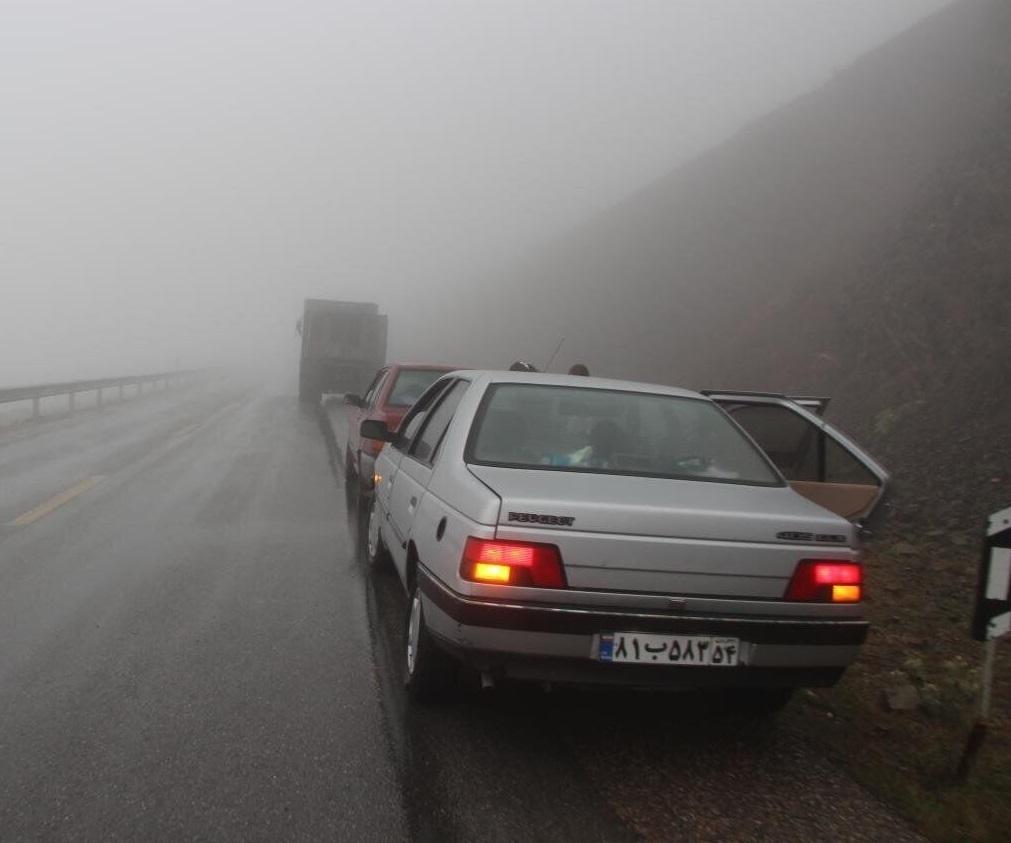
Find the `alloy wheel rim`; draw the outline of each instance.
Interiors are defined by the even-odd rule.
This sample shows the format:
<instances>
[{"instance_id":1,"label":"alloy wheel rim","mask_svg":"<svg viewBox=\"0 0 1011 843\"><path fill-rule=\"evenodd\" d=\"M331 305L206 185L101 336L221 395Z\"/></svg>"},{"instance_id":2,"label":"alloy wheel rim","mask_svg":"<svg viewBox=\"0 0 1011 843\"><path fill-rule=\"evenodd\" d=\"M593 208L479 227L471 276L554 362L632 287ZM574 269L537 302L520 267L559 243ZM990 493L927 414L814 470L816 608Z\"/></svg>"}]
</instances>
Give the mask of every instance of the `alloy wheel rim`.
<instances>
[{"instance_id":1,"label":"alloy wheel rim","mask_svg":"<svg viewBox=\"0 0 1011 843\"><path fill-rule=\"evenodd\" d=\"M421 613L421 604L419 595L415 595L412 600L410 618L409 618L407 642L407 664L408 674L413 676L416 665L418 642L420 635Z\"/></svg>"}]
</instances>

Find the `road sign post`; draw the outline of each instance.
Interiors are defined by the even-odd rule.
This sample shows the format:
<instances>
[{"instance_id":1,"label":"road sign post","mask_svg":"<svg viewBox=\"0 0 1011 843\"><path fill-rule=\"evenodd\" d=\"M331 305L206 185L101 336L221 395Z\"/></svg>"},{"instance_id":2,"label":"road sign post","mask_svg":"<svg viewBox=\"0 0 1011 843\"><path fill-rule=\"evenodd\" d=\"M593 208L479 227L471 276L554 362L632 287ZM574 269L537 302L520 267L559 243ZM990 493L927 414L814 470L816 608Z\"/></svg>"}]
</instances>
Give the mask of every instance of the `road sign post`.
<instances>
[{"instance_id":1,"label":"road sign post","mask_svg":"<svg viewBox=\"0 0 1011 843\"><path fill-rule=\"evenodd\" d=\"M968 774L985 737L992 695L993 673L997 640L1011 631L1011 507L989 515L980 566L971 632L973 639L984 642L984 650L978 715L968 738L957 772L958 779L964 781Z\"/></svg>"}]
</instances>

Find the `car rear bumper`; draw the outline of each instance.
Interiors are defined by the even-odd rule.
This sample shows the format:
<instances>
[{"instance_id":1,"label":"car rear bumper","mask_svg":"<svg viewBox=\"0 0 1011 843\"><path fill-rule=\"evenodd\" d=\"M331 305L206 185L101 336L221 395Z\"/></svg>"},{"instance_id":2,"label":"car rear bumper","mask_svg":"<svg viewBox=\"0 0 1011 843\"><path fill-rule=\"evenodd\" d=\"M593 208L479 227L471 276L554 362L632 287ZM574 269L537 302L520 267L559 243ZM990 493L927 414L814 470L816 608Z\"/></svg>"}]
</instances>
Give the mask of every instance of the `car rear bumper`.
<instances>
[{"instance_id":1,"label":"car rear bumper","mask_svg":"<svg viewBox=\"0 0 1011 843\"><path fill-rule=\"evenodd\" d=\"M736 616L707 616L514 603L470 598L455 592L423 568L418 569L427 625L443 646L473 667L513 678L544 681L683 687L766 685L822 686L833 684L856 657L870 625L864 620L779 619ZM741 663L733 668L638 665L601 662L597 657L601 632L630 631L739 638Z\"/></svg>"}]
</instances>

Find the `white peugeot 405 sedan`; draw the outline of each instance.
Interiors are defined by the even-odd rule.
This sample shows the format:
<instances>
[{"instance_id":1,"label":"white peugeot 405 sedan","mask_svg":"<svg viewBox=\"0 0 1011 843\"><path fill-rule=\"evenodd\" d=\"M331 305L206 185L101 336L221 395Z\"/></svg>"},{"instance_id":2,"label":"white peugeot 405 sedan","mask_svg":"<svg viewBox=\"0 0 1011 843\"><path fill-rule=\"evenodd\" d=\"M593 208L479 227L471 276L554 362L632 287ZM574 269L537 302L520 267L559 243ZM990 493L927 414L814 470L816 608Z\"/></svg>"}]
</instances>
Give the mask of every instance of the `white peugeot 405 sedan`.
<instances>
[{"instance_id":1,"label":"white peugeot 405 sedan","mask_svg":"<svg viewBox=\"0 0 1011 843\"><path fill-rule=\"evenodd\" d=\"M389 556L409 596L405 630L406 682L412 698L431 698L447 688L461 662L480 672L485 685L501 678L583 684L603 683L675 688L728 687L764 709L783 704L793 687L832 685L856 656L869 628L862 611L861 531L884 495L888 475L875 461L822 419L823 401L756 393L697 393L668 387L586 377L510 372L463 371L448 374L431 386L393 432L376 420L362 423L362 436L388 441L377 459L366 543L370 564Z\"/></svg>"}]
</instances>

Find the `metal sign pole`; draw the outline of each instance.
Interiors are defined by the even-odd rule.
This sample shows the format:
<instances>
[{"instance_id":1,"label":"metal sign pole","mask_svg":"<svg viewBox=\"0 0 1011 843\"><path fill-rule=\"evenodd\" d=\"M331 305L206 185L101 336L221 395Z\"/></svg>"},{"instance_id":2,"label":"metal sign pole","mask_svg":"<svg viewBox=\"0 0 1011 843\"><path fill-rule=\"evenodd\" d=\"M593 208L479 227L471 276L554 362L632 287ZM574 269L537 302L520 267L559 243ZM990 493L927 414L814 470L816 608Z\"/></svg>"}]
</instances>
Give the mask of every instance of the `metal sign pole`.
<instances>
[{"instance_id":1,"label":"metal sign pole","mask_svg":"<svg viewBox=\"0 0 1011 843\"><path fill-rule=\"evenodd\" d=\"M987 641L984 646L983 670L979 711L979 715L970 732L956 772L956 779L960 782L966 781L986 736L991 698L993 675L993 668L997 639L993 638Z\"/></svg>"},{"instance_id":2,"label":"metal sign pole","mask_svg":"<svg viewBox=\"0 0 1011 843\"><path fill-rule=\"evenodd\" d=\"M985 642L983 665L981 695L979 718L982 722L987 723L991 702L993 678L993 671L997 641L996 637Z\"/></svg>"},{"instance_id":3,"label":"metal sign pole","mask_svg":"<svg viewBox=\"0 0 1011 843\"><path fill-rule=\"evenodd\" d=\"M958 781L965 781L985 738L991 704L994 666L997 640L1011 630L1011 508L990 515L984 541L972 625L973 638L984 642L983 663L978 716L969 735L956 772Z\"/></svg>"}]
</instances>

